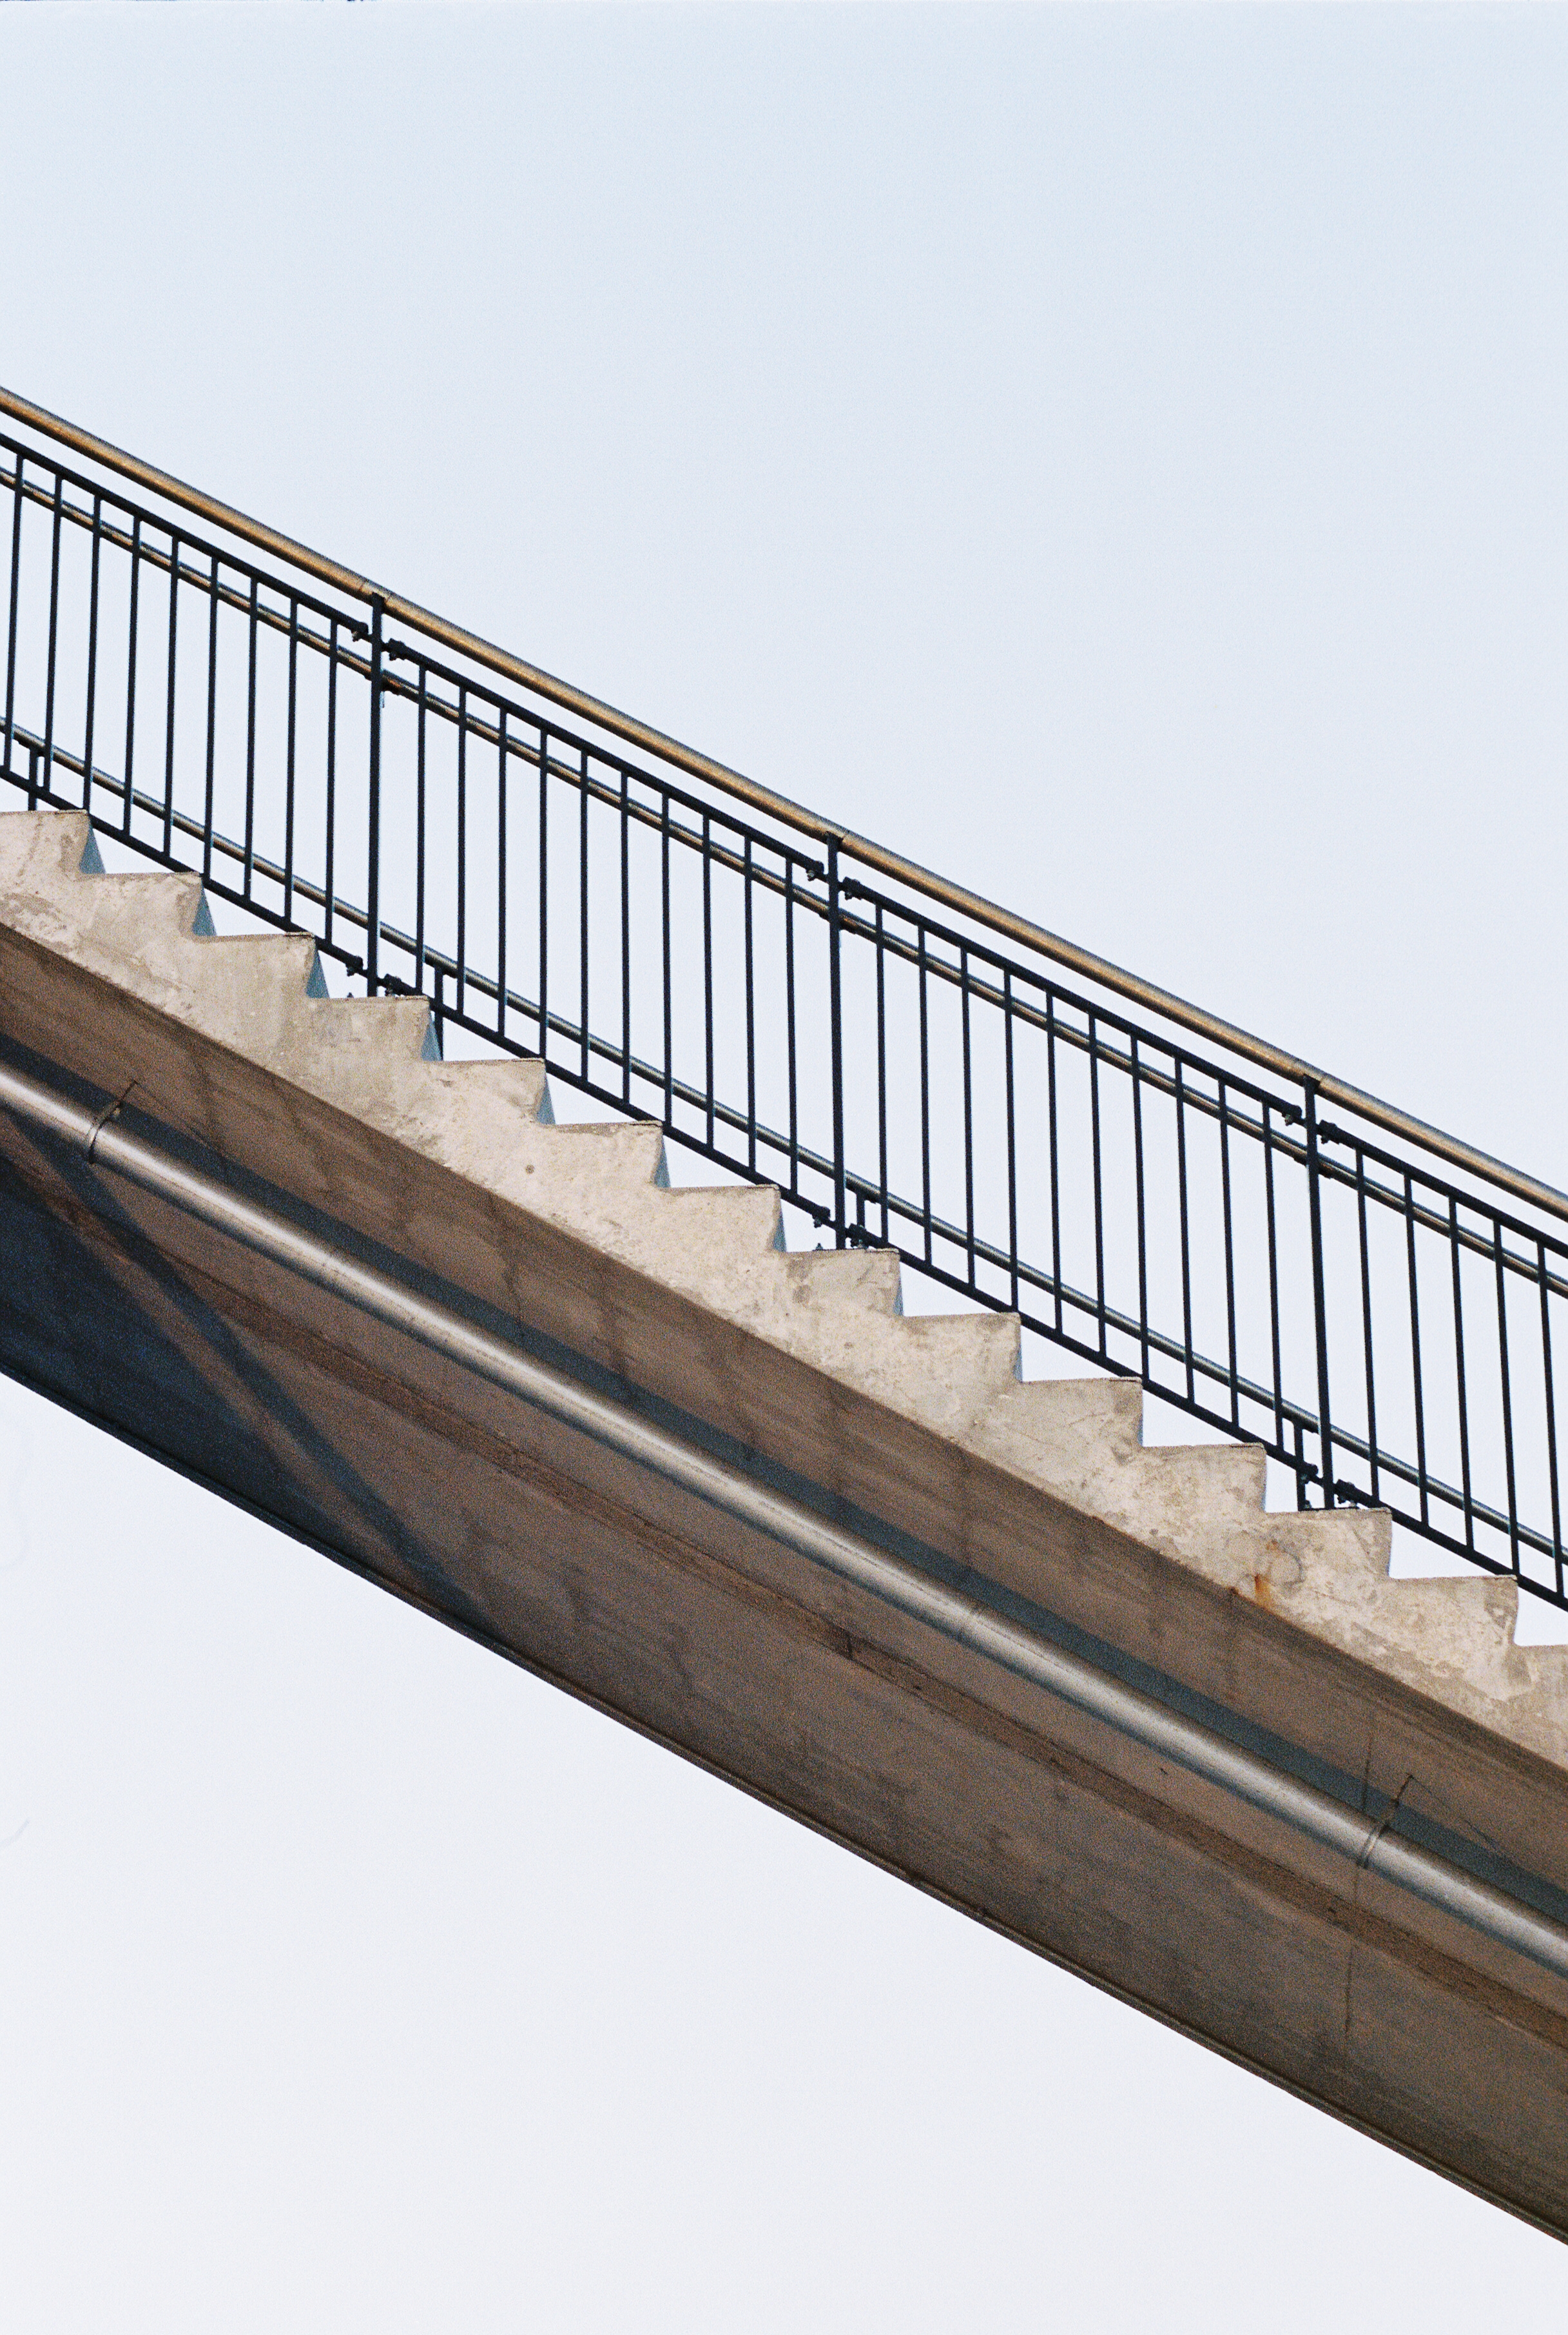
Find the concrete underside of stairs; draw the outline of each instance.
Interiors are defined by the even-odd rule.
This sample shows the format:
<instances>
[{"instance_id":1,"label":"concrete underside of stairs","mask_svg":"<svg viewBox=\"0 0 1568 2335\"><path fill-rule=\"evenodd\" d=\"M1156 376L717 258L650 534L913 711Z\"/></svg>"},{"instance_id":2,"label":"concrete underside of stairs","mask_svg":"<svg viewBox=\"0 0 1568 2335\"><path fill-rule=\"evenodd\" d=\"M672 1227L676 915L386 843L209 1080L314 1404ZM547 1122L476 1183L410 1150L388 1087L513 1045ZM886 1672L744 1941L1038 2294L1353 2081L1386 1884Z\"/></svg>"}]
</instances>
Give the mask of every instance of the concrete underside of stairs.
<instances>
[{"instance_id":1,"label":"concrete underside of stairs","mask_svg":"<svg viewBox=\"0 0 1568 2335\"><path fill-rule=\"evenodd\" d=\"M1568 1667L1557 1651L1515 1648L1510 1583L1389 1583L1386 1517L1265 1516L1255 1452L1144 1450L1135 1389L1084 1381L1022 1385L1015 1322L904 1318L888 1258L783 1255L773 1195L663 1190L654 1132L552 1127L537 1064L445 1065L430 1059L423 1006L325 1001L305 938L210 939L194 878L98 875L82 819L25 812L0 818L0 1050L10 1061L98 1106L125 1096L122 1122L477 1321L663 1417L886 1542L1272 1754L1377 1818L1398 1794L1396 1826L1568 1919ZM1568 1985L509 1398L0 1115L0 1366L460 1629L915 1883L1560 2235L1568 2236Z\"/></svg>"}]
</instances>

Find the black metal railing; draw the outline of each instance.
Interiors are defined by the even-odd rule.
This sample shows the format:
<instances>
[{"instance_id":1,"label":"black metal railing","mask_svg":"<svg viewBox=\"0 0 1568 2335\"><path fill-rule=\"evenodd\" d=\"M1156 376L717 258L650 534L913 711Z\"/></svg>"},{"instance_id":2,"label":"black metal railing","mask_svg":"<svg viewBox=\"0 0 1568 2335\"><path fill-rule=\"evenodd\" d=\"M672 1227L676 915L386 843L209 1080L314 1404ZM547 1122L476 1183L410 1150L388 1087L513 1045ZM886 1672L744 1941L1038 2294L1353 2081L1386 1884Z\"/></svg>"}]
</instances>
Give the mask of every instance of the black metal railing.
<instances>
[{"instance_id":1,"label":"black metal railing","mask_svg":"<svg viewBox=\"0 0 1568 2335\"><path fill-rule=\"evenodd\" d=\"M1423 1539L1566 1607L1555 1371L1568 1297L1568 1198L804 810L3 392L0 400L0 548L7 580L2 775L33 805L85 809L98 831L156 864L199 871L211 895L271 926L302 928L367 992L427 995L443 1034L547 1060L552 1075L739 1177L768 1181L837 1243L885 1245L944 1288L1002 1309L1092 1366L1131 1376L1186 1415L1262 1446L1293 1473L1300 1504L1379 1503Z\"/></svg>"}]
</instances>

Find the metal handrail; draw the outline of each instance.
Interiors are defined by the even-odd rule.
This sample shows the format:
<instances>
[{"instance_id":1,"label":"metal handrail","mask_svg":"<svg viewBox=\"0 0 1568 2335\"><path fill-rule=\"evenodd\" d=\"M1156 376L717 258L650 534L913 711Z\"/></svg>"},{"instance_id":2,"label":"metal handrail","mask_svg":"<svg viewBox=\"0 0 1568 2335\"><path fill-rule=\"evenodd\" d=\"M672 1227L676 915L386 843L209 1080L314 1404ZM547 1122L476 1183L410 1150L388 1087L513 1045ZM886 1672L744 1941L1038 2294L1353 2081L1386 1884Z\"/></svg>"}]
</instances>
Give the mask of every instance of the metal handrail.
<instances>
[{"instance_id":1,"label":"metal handrail","mask_svg":"<svg viewBox=\"0 0 1568 2335\"><path fill-rule=\"evenodd\" d=\"M1384 1131L1420 1144L1448 1165L1499 1184L1516 1197L1568 1222L1568 1196L1170 992L765 787L733 769L446 619L1 386L1 412L366 606L379 599L389 618L408 624L441 645L566 710L593 726L855 859L893 881L1033 951L1167 1022L1294 1084L1313 1081L1323 1100L1354 1112Z\"/></svg>"},{"instance_id":2,"label":"metal handrail","mask_svg":"<svg viewBox=\"0 0 1568 2335\"><path fill-rule=\"evenodd\" d=\"M1568 1607L1553 1354L1568 1333L1568 1197L789 801L25 401L0 391L0 408L32 436L0 435L0 561L8 572L0 773L34 803L84 808L97 828L276 928L299 925L366 990L423 993L440 1028L546 1059L554 1076L740 1176L770 1183L838 1245L885 1245L943 1288L1000 1309L1092 1365L1132 1376L1186 1416L1263 1447L1293 1472L1299 1502L1384 1504L1415 1535Z\"/></svg>"}]
</instances>

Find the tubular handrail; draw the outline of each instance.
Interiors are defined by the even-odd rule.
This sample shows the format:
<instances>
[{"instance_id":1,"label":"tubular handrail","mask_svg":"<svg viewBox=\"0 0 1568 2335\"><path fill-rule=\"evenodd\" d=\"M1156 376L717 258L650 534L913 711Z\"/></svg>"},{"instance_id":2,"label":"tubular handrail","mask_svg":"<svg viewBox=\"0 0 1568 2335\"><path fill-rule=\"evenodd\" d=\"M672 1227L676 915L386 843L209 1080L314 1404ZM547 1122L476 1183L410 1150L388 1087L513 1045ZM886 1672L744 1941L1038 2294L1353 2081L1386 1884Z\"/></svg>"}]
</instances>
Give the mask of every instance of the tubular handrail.
<instances>
[{"instance_id":1,"label":"tubular handrail","mask_svg":"<svg viewBox=\"0 0 1568 2335\"><path fill-rule=\"evenodd\" d=\"M1002 1610L982 1585L944 1584L910 1558L864 1537L607 1393L599 1392L171 1156L89 1107L0 1064L0 1109L69 1144L97 1169L127 1180L370 1318L675 1487L945 1637L1315 1842L1358 1870L1370 1870L1499 1945L1568 1979L1568 1930L1540 1905L1407 1836L1396 1798L1375 1812L1336 1797L1268 1758L1263 1750L1178 1707L1175 1695L1148 1691Z\"/></svg>"},{"instance_id":2,"label":"tubular handrail","mask_svg":"<svg viewBox=\"0 0 1568 2335\"><path fill-rule=\"evenodd\" d=\"M384 616L410 625L450 651L564 708L594 727L854 858L884 877L1054 962L1167 1022L1281 1078L1314 1089L1321 1100L1353 1112L1383 1131L1418 1144L1448 1165L1501 1186L1514 1197L1568 1223L1568 1195L1153 983L820 815L428 609L2 386L0 412L35 430L369 607L379 603Z\"/></svg>"}]
</instances>

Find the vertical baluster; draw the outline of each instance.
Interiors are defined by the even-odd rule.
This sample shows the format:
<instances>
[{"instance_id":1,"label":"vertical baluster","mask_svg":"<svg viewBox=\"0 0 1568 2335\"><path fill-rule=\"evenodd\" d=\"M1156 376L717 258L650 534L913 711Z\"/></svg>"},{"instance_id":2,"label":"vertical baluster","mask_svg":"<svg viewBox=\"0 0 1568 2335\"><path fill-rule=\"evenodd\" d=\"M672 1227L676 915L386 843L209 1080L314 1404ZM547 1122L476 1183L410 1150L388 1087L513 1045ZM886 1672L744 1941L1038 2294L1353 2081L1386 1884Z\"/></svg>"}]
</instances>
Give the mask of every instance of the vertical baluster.
<instances>
[{"instance_id":1,"label":"vertical baluster","mask_svg":"<svg viewBox=\"0 0 1568 2335\"><path fill-rule=\"evenodd\" d=\"M832 1120L835 1242L842 1249L847 1240L846 1175L842 1040L840 883L837 843L836 838L828 847L828 925L830 1012L830 1072L832 1086Z\"/></svg>"},{"instance_id":2,"label":"vertical baluster","mask_svg":"<svg viewBox=\"0 0 1568 2335\"><path fill-rule=\"evenodd\" d=\"M1358 1211L1370 1474L1370 1496L1373 1505L1379 1504L1379 1476L1370 1264L1365 1151L1359 1144L1356 1148Z\"/></svg>"},{"instance_id":3,"label":"vertical baluster","mask_svg":"<svg viewBox=\"0 0 1568 2335\"><path fill-rule=\"evenodd\" d=\"M380 896L382 797L382 736L384 604L380 594L372 596L368 775L366 977L366 996L374 996L380 984L379 955L381 934Z\"/></svg>"},{"instance_id":4,"label":"vertical baluster","mask_svg":"<svg viewBox=\"0 0 1568 2335\"><path fill-rule=\"evenodd\" d=\"M172 857L174 769L177 688L177 642L178 596L181 540L176 532L170 536L169 577L169 616L166 656L167 671L165 759L162 833L162 849L165 859Z\"/></svg>"},{"instance_id":5,"label":"vertical baluster","mask_svg":"<svg viewBox=\"0 0 1568 2335\"><path fill-rule=\"evenodd\" d=\"M1412 1177L1408 1170L1404 1177L1404 1210L1407 1232L1407 1256L1410 1316L1414 1410L1417 1441L1418 1485L1421 1525L1424 1529L1430 1526L1429 1492L1425 1445L1423 1371L1420 1347L1416 1225Z\"/></svg>"},{"instance_id":6,"label":"vertical baluster","mask_svg":"<svg viewBox=\"0 0 1568 2335\"><path fill-rule=\"evenodd\" d=\"M888 1164L885 925L883 903L878 899L876 906L876 932L875 944L876 995L879 1192L883 1243L890 1241L889 1172Z\"/></svg>"},{"instance_id":7,"label":"vertical baluster","mask_svg":"<svg viewBox=\"0 0 1568 2335\"><path fill-rule=\"evenodd\" d=\"M623 1102L630 1106L632 1069L630 896L629 867L629 770L623 764L620 776L619 840L621 926Z\"/></svg>"},{"instance_id":8,"label":"vertical baluster","mask_svg":"<svg viewBox=\"0 0 1568 2335\"><path fill-rule=\"evenodd\" d=\"M1099 1053L1097 1016L1091 1010L1087 1018L1091 1123L1091 1141L1098 1341L1099 1357L1108 1360L1105 1270L1103 1186L1099 1073Z\"/></svg>"},{"instance_id":9,"label":"vertical baluster","mask_svg":"<svg viewBox=\"0 0 1568 2335\"><path fill-rule=\"evenodd\" d=\"M753 888L753 842L749 832L744 839L742 867L744 984L747 1075L747 1134L749 1171L755 1176L757 1166L757 1120L754 971Z\"/></svg>"},{"instance_id":10,"label":"vertical baluster","mask_svg":"<svg viewBox=\"0 0 1568 2335\"><path fill-rule=\"evenodd\" d=\"M498 708L497 747L498 791L497 803L497 1035L504 1042L506 1037L508 867L508 712L504 704ZM541 1059L545 1051L541 1022Z\"/></svg>"},{"instance_id":11,"label":"vertical baluster","mask_svg":"<svg viewBox=\"0 0 1568 2335\"><path fill-rule=\"evenodd\" d=\"M1506 1486L1508 1502L1510 1561L1515 1577L1521 1574L1521 1556L1516 1493L1503 1228L1500 1219L1494 1216L1492 1224L1498 1314L1499 1356Z\"/></svg>"},{"instance_id":12,"label":"vertical baluster","mask_svg":"<svg viewBox=\"0 0 1568 2335\"><path fill-rule=\"evenodd\" d=\"M1449 1241L1455 1320L1457 1396L1460 1448L1462 1497L1465 1519L1466 1549L1473 1553L1475 1545L1461 1283L1461 1258L1457 1196L1449 1194Z\"/></svg>"},{"instance_id":13,"label":"vertical baluster","mask_svg":"<svg viewBox=\"0 0 1568 2335\"><path fill-rule=\"evenodd\" d=\"M1173 1055L1177 1163L1178 1212L1182 1288L1184 1361L1186 1399L1189 1405L1195 1402L1195 1382L1192 1313L1189 1203L1185 1111L1186 1107L1182 1056Z\"/></svg>"},{"instance_id":14,"label":"vertical baluster","mask_svg":"<svg viewBox=\"0 0 1568 2335\"><path fill-rule=\"evenodd\" d=\"M581 890L580 906L580 1013L581 1044L580 1076L585 1088L590 1083L591 1063L590 1020L590 958L589 765L588 749L585 744L580 752L579 860Z\"/></svg>"},{"instance_id":15,"label":"vertical baluster","mask_svg":"<svg viewBox=\"0 0 1568 2335\"><path fill-rule=\"evenodd\" d=\"M1140 1374L1145 1385L1152 1385L1148 1313L1145 1163L1141 1100L1142 1073L1137 1033L1129 1032L1129 1062L1135 1175L1135 1205L1138 1283Z\"/></svg>"},{"instance_id":16,"label":"vertical baluster","mask_svg":"<svg viewBox=\"0 0 1568 2335\"><path fill-rule=\"evenodd\" d=\"M1277 1226L1274 1164L1275 1138L1271 1125L1271 1105L1265 1098L1261 1104L1262 1137L1264 1173L1266 1234L1268 1266L1275 1448L1281 1459L1289 1462L1291 1456L1286 1445L1282 1365ZM1304 1492L1298 1469L1298 1506L1304 1505ZM1296 1440L1298 1458L1301 1450L1299 1427Z\"/></svg>"},{"instance_id":17,"label":"vertical baluster","mask_svg":"<svg viewBox=\"0 0 1568 2335\"><path fill-rule=\"evenodd\" d=\"M667 790L662 797L661 836L662 865L662 966L663 1027L663 1103L664 1125L673 1130L673 1114L672 932L671 902L671 806Z\"/></svg>"},{"instance_id":18,"label":"vertical baluster","mask_svg":"<svg viewBox=\"0 0 1568 2335\"><path fill-rule=\"evenodd\" d=\"M921 1083L921 1145L924 1246L924 1261L929 1265L933 1260L933 1216L930 1146L930 1100L927 950L926 928L923 919L918 925L918 977L919 1044Z\"/></svg>"},{"instance_id":19,"label":"vertical baluster","mask_svg":"<svg viewBox=\"0 0 1568 2335\"><path fill-rule=\"evenodd\" d=\"M102 494L93 494L91 546L89 619L83 751L82 808L91 810L95 736L96 694L96 674L100 604L102 535Z\"/></svg>"},{"instance_id":20,"label":"vertical baluster","mask_svg":"<svg viewBox=\"0 0 1568 2335\"><path fill-rule=\"evenodd\" d=\"M1321 1179L1315 1080L1304 1081L1310 1229L1317 1362L1319 1434L1324 1508L1334 1507L1332 1436L1329 1392L1329 1360L1326 1319L1326 1292L1321 1212Z\"/></svg>"},{"instance_id":21,"label":"vertical baluster","mask_svg":"<svg viewBox=\"0 0 1568 2335\"><path fill-rule=\"evenodd\" d=\"M789 1189L792 1196L799 1197L799 1145L795 966L795 864L792 853L785 853L785 945L788 1100L789 1165Z\"/></svg>"},{"instance_id":22,"label":"vertical baluster","mask_svg":"<svg viewBox=\"0 0 1568 2335\"><path fill-rule=\"evenodd\" d=\"M1219 1080L1217 1092L1221 1156L1222 1207L1226 1294L1228 1381L1232 1427L1240 1429L1240 1396L1236 1315L1232 1184L1229 1138L1230 1117L1227 1081Z\"/></svg>"},{"instance_id":23,"label":"vertical baluster","mask_svg":"<svg viewBox=\"0 0 1568 2335\"><path fill-rule=\"evenodd\" d=\"M24 459L19 449L14 453L12 535L8 606L5 761L5 775L10 776L14 749L21 534L24 496ZM30 787L29 802L32 808L33 796Z\"/></svg>"},{"instance_id":24,"label":"vertical baluster","mask_svg":"<svg viewBox=\"0 0 1568 2335\"><path fill-rule=\"evenodd\" d=\"M324 887L325 892L324 937L328 947L333 944L336 906L335 882L337 683L339 657L339 619L335 615L330 619L328 653Z\"/></svg>"},{"instance_id":25,"label":"vertical baluster","mask_svg":"<svg viewBox=\"0 0 1568 2335\"><path fill-rule=\"evenodd\" d=\"M548 993L548 790L550 732L541 726L538 769L538 986L539 1053L541 1061L547 1061L549 1022Z\"/></svg>"},{"instance_id":26,"label":"vertical baluster","mask_svg":"<svg viewBox=\"0 0 1568 2335\"><path fill-rule=\"evenodd\" d=\"M965 1203L965 1247L968 1287L973 1293L976 1287L976 1274L973 1181L973 1128L969 953L966 948L960 948L959 958L963 1109Z\"/></svg>"},{"instance_id":27,"label":"vertical baluster","mask_svg":"<svg viewBox=\"0 0 1568 2335\"><path fill-rule=\"evenodd\" d=\"M704 1032L705 1049L705 1143L711 1152L715 1139L715 1087L711 891L711 844L710 814L704 809L702 825L702 861Z\"/></svg>"},{"instance_id":28,"label":"vertical baluster","mask_svg":"<svg viewBox=\"0 0 1568 2335\"><path fill-rule=\"evenodd\" d=\"M1017 1198L1013 1008L1011 965L1003 965L1002 1006L1004 1039L1004 1092L1009 1221L1009 1282L1011 1308L1015 1312L1020 1310L1019 1241L1017 1216Z\"/></svg>"},{"instance_id":29,"label":"vertical baluster","mask_svg":"<svg viewBox=\"0 0 1568 2335\"><path fill-rule=\"evenodd\" d=\"M139 606L141 522L140 513L133 513L130 557L125 748L123 761L123 789L121 810L121 830L123 837L130 837L134 797L135 705L139 639Z\"/></svg>"},{"instance_id":30,"label":"vertical baluster","mask_svg":"<svg viewBox=\"0 0 1568 2335\"><path fill-rule=\"evenodd\" d=\"M247 902L251 898L254 862L257 685L258 577L251 574L248 609L247 741L243 895Z\"/></svg>"},{"instance_id":31,"label":"vertical baluster","mask_svg":"<svg viewBox=\"0 0 1568 2335\"><path fill-rule=\"evenodd\" d=\"M46 799L52 798L57 661L59 580L63 481L63 473L56 470L52 508L51 574L47 651L43 791ZM36 799L34 789L30 785L28 807L33 808Z\"/></svg>"},{"instance_id":32,"label":"vertical baluster","mask_svg":"<svg viewBox=\"0 0 1568 2335\"><path fill-rule=\"evenodd\" d=\"M283 915L285 928L292 928L295 883L296 786L298 627L299 606L297 596L290 595L286 757L285 865Z\"/></svg>"},{"instance_id":33,"label":"vertical baluster","mask_svg":"<svg viewBox=\"0 0 1568 2335\"><path fill-rule=\"evenodd\" d=\"M1536 1243L1541 1304L1546 1442L1551 1506L1555 1588L1559 1600L1564 1596L1564 1558L1561 1516L1550 1316L1551 1278L1544 1238Z\"/></svg>"},{"instance_id":34,"label":"vertical baluster","mask_svg":"<svg viewBox=\"0 0 1568 2335\"><path fill-rule=\"evenodd\" d=\"M455 1012L460 1022L466 1012L467 952L467 751L469 723L466 685L460 684L458 693L456 821L456 959ZM540 760L544 759L544 741L541 733Z\"/></svg>"},{"instance_id":35,"label":"vertical baluster","mask_svg":"<svg viewBox=\"0 0 1568 2335\"><path fill-rule=\"evenodd\" d=\"M423 657L419 662L416 708L416 786L415 948L413 984L422 993L426 974L427 925L428 781L427 774L429 673Z\"/></svg>"},{"instance_id":36,"label":"vertical baluster","mask_svg":"<svg viewBox=\"0 0 1568 2335\"><path fill-rule=\"evenodd\" d=\"M212 553L208 586L209 601L208 635L202 875L204 885L211 881L215 811L216 698L218 659L218 628L220 602L220 576L218 555ZM327 932L330 939L331 885L330 862L327 881ZM329 758L329 801L331 786Z\"/></svg>"},{"instance_id":37,"label":"vertical baluster","mask_svg":"<svg viewBox=\"0 0 1568 2335\"><path fill-rule=\"evenodd\" d=\"M1060 1235L1056 1026L1054 1009L1055 992L1048 988L1046 1004L1048 1136L1049 1171L1055 1322L1056 1333L1060 1337L1064 1325Z\"/></svg>"}]
</instances>

